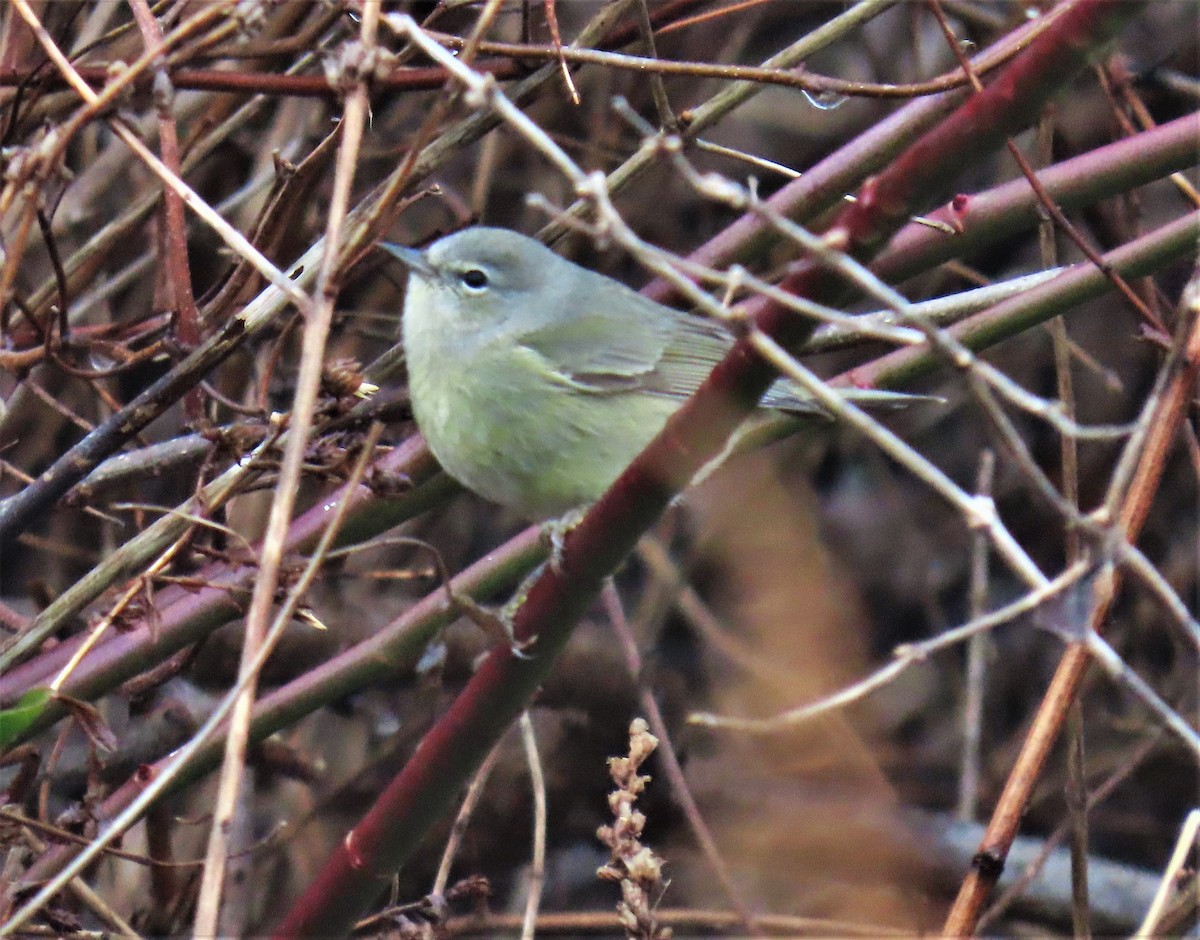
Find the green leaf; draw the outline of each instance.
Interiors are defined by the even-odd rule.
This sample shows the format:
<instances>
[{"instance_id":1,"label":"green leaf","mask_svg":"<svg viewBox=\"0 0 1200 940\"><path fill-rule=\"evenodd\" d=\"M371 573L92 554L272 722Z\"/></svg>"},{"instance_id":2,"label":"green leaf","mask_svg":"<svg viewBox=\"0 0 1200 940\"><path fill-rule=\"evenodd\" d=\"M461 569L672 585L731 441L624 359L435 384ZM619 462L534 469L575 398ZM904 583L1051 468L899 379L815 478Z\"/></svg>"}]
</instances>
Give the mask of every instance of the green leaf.
<instances>
[{"instance_id":1,"label":"green leaf","mask_svg":"<svg viewBox=\"0 0 1200 940\"><path fill-rule=\"evenodd\" d=\"M0 711L0 752L7 750L11 743L19 738L40 716L53 696L53 692L47 688L34 688L23 694L14 707Z\"/></svg>"}]
</instances>

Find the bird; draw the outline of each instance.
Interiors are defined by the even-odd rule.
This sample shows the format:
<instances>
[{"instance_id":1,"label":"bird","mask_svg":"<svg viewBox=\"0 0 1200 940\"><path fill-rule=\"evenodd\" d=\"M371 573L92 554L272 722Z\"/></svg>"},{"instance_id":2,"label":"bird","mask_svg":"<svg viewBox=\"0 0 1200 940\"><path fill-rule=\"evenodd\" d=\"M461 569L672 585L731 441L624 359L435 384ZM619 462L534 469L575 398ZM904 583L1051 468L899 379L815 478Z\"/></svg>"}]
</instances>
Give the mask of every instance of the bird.
<instances>
[{"instance_id":1,"label":"bird","mask_svg":"<svg viewBox=\"0 0 1200 940\"><path fill-rule=\"evenodd\" d=\"M400 329L415 420L435 458L452 478L482 497L532 520L550 520L594 503L691 395L734 344L721 324L652 301L617 281L565 259L540 242L510 229L475 225L443 237L421 250L385 242L380 245L410 269ZM762 408L801 412L821 411L813 400L781 379L762 397ZM871 390L845 390L849 396L890 405L921 397Z\"/></svg>"}]
</instances>

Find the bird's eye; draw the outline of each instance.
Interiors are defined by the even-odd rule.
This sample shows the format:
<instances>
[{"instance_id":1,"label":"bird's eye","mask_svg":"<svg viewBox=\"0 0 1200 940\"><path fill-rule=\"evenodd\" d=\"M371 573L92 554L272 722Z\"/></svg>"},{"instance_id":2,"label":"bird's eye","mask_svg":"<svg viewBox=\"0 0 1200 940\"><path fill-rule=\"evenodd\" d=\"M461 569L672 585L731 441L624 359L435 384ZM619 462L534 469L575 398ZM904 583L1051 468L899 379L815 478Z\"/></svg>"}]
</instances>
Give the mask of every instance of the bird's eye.
<instances>
[{"instance_id":1,"label":"bird's eye","mask_svg":"<svg viewBox=\"0 0 1200 940\"><path fill-rule=\"evenodd\" d=\"M489 280L487 274L483 271L479 269L469 269L461 273L462 283L468 288L472 290L480 290L487 286Z\"/></svg>"}]
</instances>

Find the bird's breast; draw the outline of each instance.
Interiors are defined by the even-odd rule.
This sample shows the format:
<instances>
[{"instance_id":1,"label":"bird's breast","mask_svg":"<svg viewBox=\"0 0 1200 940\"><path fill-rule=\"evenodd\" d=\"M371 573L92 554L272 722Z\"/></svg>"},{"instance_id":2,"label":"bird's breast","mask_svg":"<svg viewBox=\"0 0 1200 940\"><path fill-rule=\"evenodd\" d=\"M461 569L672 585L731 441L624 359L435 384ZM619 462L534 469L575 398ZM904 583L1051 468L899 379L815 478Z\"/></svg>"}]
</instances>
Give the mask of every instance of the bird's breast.
<instances>
[{"instance_id":1,"label":"bird's breast","mask_svg":"<svg viewBox=\"0 0 1200 940\"><path fill-rule=\"evenodd\" d=\"M640 394L594 394L581 391L558 377L539 353L517 344L511 336L457 344L438 337L405 331L411 398L416 419L434 455L449 474L473 492L531 518L547 518L595 500L659 429L674 406L663 397Z\"/></svg>"}]
</instances>

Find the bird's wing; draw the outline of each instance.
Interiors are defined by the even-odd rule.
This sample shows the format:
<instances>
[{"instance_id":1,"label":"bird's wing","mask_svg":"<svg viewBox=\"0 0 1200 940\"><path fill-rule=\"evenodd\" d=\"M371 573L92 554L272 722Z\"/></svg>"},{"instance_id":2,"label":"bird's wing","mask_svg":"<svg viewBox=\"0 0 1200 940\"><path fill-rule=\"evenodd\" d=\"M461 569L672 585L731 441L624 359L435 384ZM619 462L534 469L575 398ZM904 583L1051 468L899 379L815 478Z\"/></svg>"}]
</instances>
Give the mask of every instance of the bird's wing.
<instances>
[{"instance_id":1,"label":"bird's wing","mask_svg":"<svg viewBox=\"0 0 1200 940\"><path fill-rule=\"evenodd\" d=\"M517 342L541 355L559 376L581 390L603 393L638 390L681 399L691 396L732 343L726 333L718 325L648 303L637 320L619 320L605 313L580 313L562 321L544 325L522 332Z\"/></svg>"},{"instance_id":2,"label":"bird's wing","mask_svg":"<svg viewBox=\"0 0 1200 940\"><path fill-rule=\"evenodd\" d=\"M625 323L605 313L579 313L570 317L523 331L516 339L519 344L539 354L552 372L581 391L604 393L642 389L663 355L670 338L669 324L661 317Z\"/></svg>"},{"instance_id":3,"label":"bird's wing","mask_svg":"<svg viewBox=\"0 0 1200 940\"><path fill-rule=\"evenodd\" d=\"M682 399L691 396L707 377L713 368L725 355L732 345L732 338L719 324L692 315L678 314L672 317L672 335L654 371L645 384L647 390Z\"/></svg>"},{"instance_id":4,"label":"bird's wing","mask_svg":"<svg viewBox=\"0 0 1200 940\"><path fill-rule=\"evenodd\" d=\"M546 363L547 372L577 391L599 394L630 392L650 393L681 400L692 395L732 345L732 339L724 328L712 321L668 310L648 301L642 317L617 319L605 313L584 313L520 332L516 342L539 355ZM766 392L761 403L764 407L802 414L827 415L826 410L807 393L785 380L778 381ZM838 395L863 407L881 409L901 407L919 401L942 401L934 397L871 389L838 388Z\"/></svg>"}]
</instances>

